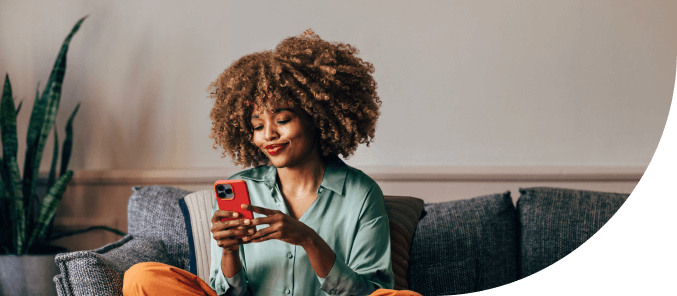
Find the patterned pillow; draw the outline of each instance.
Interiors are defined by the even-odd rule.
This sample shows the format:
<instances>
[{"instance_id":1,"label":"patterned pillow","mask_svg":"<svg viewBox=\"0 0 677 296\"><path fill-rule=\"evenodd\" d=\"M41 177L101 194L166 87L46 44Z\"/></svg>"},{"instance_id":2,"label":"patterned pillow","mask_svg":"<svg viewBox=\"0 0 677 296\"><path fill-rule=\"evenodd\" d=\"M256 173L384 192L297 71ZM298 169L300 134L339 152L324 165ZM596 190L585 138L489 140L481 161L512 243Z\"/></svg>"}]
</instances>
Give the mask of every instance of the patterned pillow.
<instances>
[{"instance_id":1,"label":"patterned pillow","mask_svg":"<svg viewBox=\"0 0 677 296\"><path fill-rule=\"evenodd\" d=\"M395 284L394 288L397 290L408 290L408 283L406 282L409 257L409 252L413 235L419 220L425 213L423 210L424 204L423 200L414 197L392 196L384 196L386 209L389 219L391 247L392 263L393 272L395 276Z\"/></svg>"}]
</instances>

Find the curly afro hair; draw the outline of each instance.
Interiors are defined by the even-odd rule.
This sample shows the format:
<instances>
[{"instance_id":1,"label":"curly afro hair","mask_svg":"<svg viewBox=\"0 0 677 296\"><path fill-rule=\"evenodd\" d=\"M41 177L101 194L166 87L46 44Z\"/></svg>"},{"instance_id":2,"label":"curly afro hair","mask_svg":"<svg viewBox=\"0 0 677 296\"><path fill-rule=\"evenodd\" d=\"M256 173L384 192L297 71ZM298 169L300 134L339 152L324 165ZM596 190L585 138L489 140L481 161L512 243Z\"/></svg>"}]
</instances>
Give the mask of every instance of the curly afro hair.
<instances>
[{"instance_id":1,"label":"curly afro hair","mask_svg":"<svg viewBox=\"0 0 677 296\"><path fill-rule=\"evenodd\" d=\"M250 121L255 108L272 108L276 106L299 107L309 115L316 129L318 148L322 156L341 155L346 159L353 154L359 144L364 143L368 146L373 140L381 102L376 92L377 85L372 76L374 69L373 65L356 56L359 50L348 44L324 41L310 29L298 37L290 37L282 41L275 49L247 55L232 63L208 88L209 97L216 100L211 112L212 128L210 138L214 139L214 148L223 147L222 158L229 154L235 163L245 167L269 164L269 160L263 152L251 142L253 131Z\"/></svg>"}]
</instances>

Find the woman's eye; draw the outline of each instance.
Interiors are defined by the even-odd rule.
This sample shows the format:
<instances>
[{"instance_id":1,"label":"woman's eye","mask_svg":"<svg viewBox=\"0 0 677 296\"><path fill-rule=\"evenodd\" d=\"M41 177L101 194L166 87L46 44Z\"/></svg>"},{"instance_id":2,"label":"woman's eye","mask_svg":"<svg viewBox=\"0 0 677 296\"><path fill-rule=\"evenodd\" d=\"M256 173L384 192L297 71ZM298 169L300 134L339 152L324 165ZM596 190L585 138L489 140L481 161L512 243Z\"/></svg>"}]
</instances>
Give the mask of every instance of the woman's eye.
<instances>
[{"instance_id":1,"label":"woman's eye","mask_svg":"<svg viewBox=\"0 0 677 296\"><path fill-rule=\"evenodd\" d=\"M284 124L289 122L291 120L282 120L280 121L276 122L279 124Z\"/></svg>"},{"instance_id":2,"label":"woman's eye","mask_svg":"<svg viewBox=\"0 0 677 296\"><path fill-rule=\"evenodd\" d=\"M259 130L260 130L264 127L262 126L257 126L252 129L256 131Z\"/></svg>"}]
</instances>

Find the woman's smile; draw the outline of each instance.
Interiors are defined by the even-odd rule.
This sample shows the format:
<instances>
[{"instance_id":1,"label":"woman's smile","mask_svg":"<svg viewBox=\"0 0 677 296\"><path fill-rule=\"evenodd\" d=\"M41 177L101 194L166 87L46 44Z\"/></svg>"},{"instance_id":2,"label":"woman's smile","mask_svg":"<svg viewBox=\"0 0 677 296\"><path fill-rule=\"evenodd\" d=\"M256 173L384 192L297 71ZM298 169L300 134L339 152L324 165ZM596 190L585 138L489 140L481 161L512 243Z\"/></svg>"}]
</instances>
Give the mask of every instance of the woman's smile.
<instances>
[{"instance_id":1,"label":"woman's smile","mask_svg":"<svg viewBox=\"0 0 677 296\"><path fill-rule=\"evenodd\" d=\"M282 151L287 145L287 143L283 143L285 144L277 144L264 146L269 155L272 156L276 155L282 152Z\"/></svg>"}]
</instances>

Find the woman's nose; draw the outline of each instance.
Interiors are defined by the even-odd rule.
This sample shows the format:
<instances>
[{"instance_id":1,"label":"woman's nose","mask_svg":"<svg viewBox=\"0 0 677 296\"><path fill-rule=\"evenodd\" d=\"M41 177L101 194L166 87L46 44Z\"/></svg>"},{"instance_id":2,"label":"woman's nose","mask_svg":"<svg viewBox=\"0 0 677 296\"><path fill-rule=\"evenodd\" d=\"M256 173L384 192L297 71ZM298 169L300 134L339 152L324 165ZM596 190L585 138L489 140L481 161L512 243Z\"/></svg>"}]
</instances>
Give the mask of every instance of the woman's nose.
<instances>
[{"instance_id":1,"label":"woman's nose","mask_svg":"<svg viewBox=\"0 0 677 296\"><path fill-rule=\"evenodd\" d=\"M266 141L271 141L276 139L279 138L279 135L276 129L273 124L267 124L264 131L264 136Z\"/></svg>"}]
</instances>

